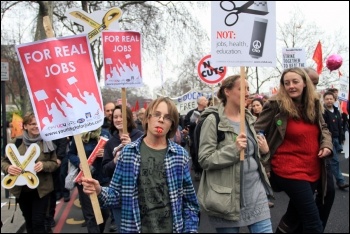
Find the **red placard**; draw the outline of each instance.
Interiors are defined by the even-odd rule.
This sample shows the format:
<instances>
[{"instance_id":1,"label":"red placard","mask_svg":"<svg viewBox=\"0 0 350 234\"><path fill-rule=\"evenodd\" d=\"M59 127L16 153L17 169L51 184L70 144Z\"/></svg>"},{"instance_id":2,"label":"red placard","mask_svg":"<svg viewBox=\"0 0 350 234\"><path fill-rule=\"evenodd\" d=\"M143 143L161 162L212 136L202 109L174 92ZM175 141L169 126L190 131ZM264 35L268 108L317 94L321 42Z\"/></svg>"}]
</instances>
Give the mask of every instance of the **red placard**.
<instances>
[{"instance_id":1,"label":"red placard","mask_svg":"<svg viewBox=\"0 0 350 234\"><path fill-rule=\"evenodd\" d=\"M33 108L37 121L41 135L44 140L52 140L85 132L94 130L102 125L104 116L103 109L102 98L92 57L90 45L86 35L57 38L51 38L26 44L18 45L16 47L21 64Z\"/></svg>"}]
</instances>

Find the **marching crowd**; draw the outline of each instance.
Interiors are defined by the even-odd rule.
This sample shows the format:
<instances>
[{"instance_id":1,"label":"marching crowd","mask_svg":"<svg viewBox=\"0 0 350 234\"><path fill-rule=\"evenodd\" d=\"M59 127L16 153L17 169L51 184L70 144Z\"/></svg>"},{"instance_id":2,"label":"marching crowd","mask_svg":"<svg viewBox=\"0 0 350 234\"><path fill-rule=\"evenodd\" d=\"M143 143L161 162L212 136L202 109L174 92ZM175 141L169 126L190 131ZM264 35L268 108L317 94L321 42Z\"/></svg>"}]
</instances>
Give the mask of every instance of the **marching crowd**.
<instances>
[{"instance_id":1,"label":"marching crowd","mask_svg":"<svg viewBox=\"0 0 350 234\"><path fill-rule=\"evenodd\" d=\"M175 233L198 233L201 212L205 212L209 217L210 224L220 233L238 233L241 227L247 227L251 233L294 232L324 232L335 196L334 176L338 188L343 190L349 187L340 170L338 154L343 151L342 146L345 139L345 131L349 131L348 120L349 102L346 109L342 111L335 89L329 89L323 94L317 93L318 75L312 68L292 68L282 71L278 93L271 97L250 95L248 82L237 75L228 76L222 83L216 97L209 100L204 96L197 98L198 107L181 116L171 99L163 97L153 100L146 109L142 108L135 114L126 106L126 120L123 120L122 106L109 102L104 105L105 118L102 127L82 134L82 142L88 158L102 136L109 139L104 148L97 151L97 158L90 167L92 178L82 177L76 184L83 215L85 221L82 225L90 233L101 233L105 231L106 220L111 217L110 232ZM40 180L38 187L32 190L27 186L15 186L9 191L15 196L24 217L27 233L50 233L55 225L54 216L56 201L62 199L67 203L70 199L70 191L64 184L70 166L82 170L75 139L70 137L47 142L41 139L35 116L31 112L23 117L23 136L13 140L20 154L24 155L28 147L34 142L40 146L40 155L35 163L34 169ZM288 208L281 217L277 230L272 230L270 210L273 206L274 193L283 191L289 196ZM1 169L4 173L16 176L22 173L20 165L13 165L8 157L2 157ZM98 226L89 196L92 192L97 194L104 222ZM241 82L244 82L245 110L243 122L240 111ZM199 182L199 189L195 191L191 176L191 169L194 174L194 179ZM123 121L127 121L127 128L123 129Z\"/></svg>"}]
</instances>

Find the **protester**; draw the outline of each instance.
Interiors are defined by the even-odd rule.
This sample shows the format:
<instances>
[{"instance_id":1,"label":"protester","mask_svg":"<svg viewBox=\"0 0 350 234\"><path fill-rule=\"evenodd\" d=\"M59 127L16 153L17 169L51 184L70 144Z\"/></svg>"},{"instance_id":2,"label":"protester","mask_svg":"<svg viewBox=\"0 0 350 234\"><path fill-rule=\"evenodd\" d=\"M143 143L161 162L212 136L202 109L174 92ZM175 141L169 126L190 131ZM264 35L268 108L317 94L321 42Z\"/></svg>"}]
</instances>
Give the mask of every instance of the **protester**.
<instances>
[{"instance_id":1,"label":"protester","mask_svg":"<svg viewBox=\"0 0 350 234\"><path fill-rule=\"evenodd\" d=\"M333 151L333 156L331 160L331 164L332 172L336 180L336 185L337 183L338 188L343 190L349 187L349 184L345 182L344 176L343 176L340 168L340 164L338 156L338 153L341 153L343 150L341 143L344 135L345 135L342 125L341 115L337 107L334 106L335 98L335 94L329 91L328 91L323 94L323 96L325 111L323 114L323 117L332 135Z\"/></svg>"},{"instance_id":2,"label":"protester","mask_svg":"<svg viewBox=\"0 0 350 234\"><path fill-rule=\"evenodd\" d=\"M327 182L326 185L326 189L323 189L322 177L319 181L316 190L317 191L315 200L318 208L321 221L323 226L323 230L325 229L334 200L335 196L335 191L332 171L331 168L331 158L327 157L323 159L325 160L326 178ZM316 92L316 87L319 82L319 76L317 72L312 68L305 68L306 73L310 78L313 84ZM302 232L302 226L300 223L298 228L295 232L299 233ZM322 95L319 93L317 94L320 99ZM323 112L323 108L322 109Z\"/></svg>"},{"instance_id":3,"label":"protester","mask_svg":"<svg viewBox=\"0 0 350 234\"><path fill-rule=\"evenodd\" d=\"M18 151L21 156L25 155L28 148L31 144L38 144L40 148L40 154L35 162L34 169L39 180L39 185L34 189L29 188L27 185L21 186L15 186L9 191L15 196L24 217L27 233L46 233L45 220L49 205L50 194L54 189L52 174L57 168L57 158L54 144L50 141L43 141L40 135L38 126L35 117L33 113L28 113L23 118L23 138L21 139L22 143L18 146ZM1 169L5 174L16 175L20 175L23 171L21 167L14 165L12 165L8 157L2 157Z\"/></svg>"},{"instance_id":4,"label":"protester","mask_svg":"<svg viewBox=\"0 0 350 234\"><path fill-rule=\"evenodd\" d=\"M215 106L219 104L219 99L216 97L212 98L211 96L208 100L208 102L207 107L211 106Z\"/></svg>"},{"instance_id":5,"label":"protester","mask_svg":"<svg viewBox=\"0 0 350 234\"><path fill-rule=\"evenodd\" d=\"M264 104L265 103L268 101L269 97L270 96L264 95L263 95L262 99Z\"/></svg>"},{"instance_id":6,"label":"protester","mask_svg":"<svg viewBox=\"0 0 350 234\"><path fill-rule=\"evenodd\" d=\"M134 122L138 119L137 116L137 112L135 111L133 111L132 114Z\"/></svg>"},{"instance_id":7,"label":"protester","mask_svg":"<svg viewBox=\"0 0 350 234\"><path fill-rule=\"evenodd\" d=\"M268 204L267 194L272 196L273 194L265 171L261 161L266 161L269 157L269 151L267 143L264 137L256 135L253 124L255 119L251 114L248 109L245 109L245 132L240 132L240 83L242 80L239 75L234 75L226 78L223 82L217 94L221 102L218 107L209 107L201 114L201 118L207 117L203 123L200 136L199 153L199 162L204 171L201 178L198 191L198 198L200 203L201 209L209 215L209 221L218 233L238 233L241 226L247 226L251 233L272 233L272 228L270 210ZM217 144L217 124L214 112L218 113L220 118L219 129L224 132L225 136L224 140ZM244 80L246 86L245 93L245 99L247 99L249 94L248 82ZM244 149L244 160L240 161L240 152Z\"/></svg>"},{"instance_id":8,"label":"protester","mask_svg":"<svg viewBox=\"0 0 350 234\"><path fill-rule=\"evenodd\" d=\"M202 113L207 106L208 105L208 101L206 97L202 96L197 99L197 108L191 110L186 114L184 122L185 126L188 130L189 140L189 145L190 153L192 161L192 168L195 173L195 177L194 175L195 180L199 181L201 177L202 169L199 164L198 161L198 156L196 153L195 146L194 141L195 143L194 135L194 131L197 124L197 121L199 117L200 113Z\"/></svg>"},{"instance_id":9,"label":"protester","mask_svg":"<svg viewBox=\"0 0 350 234\"><path fill-rule=\"evenodd\" d=\"M109 129L111 125L112 121L112 113L115 108L115 104L112 102L107 102L104 106L104 121L102 127L102 128L104 131L109 133Z\"/></svg>"},{"instance_id":10,"label":"protester","mask_svg":"<svg viewBox=\"0 0 350 234\"><path fill-rule=\"evenodd\" d=\"M106 220L108 219L110 211L107 209L101 209L103 219L103 223L97 224L90 197L83 192L83 187L80 183L80 181L78 181L77 185L80 203L83 215L86 225L88 233L103 233L105 228ZM86 156L88 158L95 148L101 136L108 138L110 134L100 127L93 131L86 132L82 134L82 141ZM97 153L96 159L90 167L92 178L96 179L103 185L107 185L109 182L109 178L103 174L102 169L102 160L104 149L100 149ZM68 155L70 161L73 165L81 170L80 157L79 159L76 143L74 137L69 148Z\"/></svg>"},{"instance_id":11,"label":"protester","mask_svg":"<svg viewBox=\"0 0 350 234\"><path fill-rule=\"evenodd\" d=\"M137 127L140 131L144 131L142 124L145 114L145 108L141 108L138 112L138 116L137 114L138 119L135 122Z\"/></svg>"},{"instance_id":12,"label":"protester","mask_svg":"<svg viewBox=\"0 0 350 234\"><path fill-rule=\"evenodd\" d=\"M338 98L338 89L336 88L330 88L326 90L333 93L334 93L335 100L333 105L337 108L338 108L338 109L340 112L341 114L340 102Z\"/></svg>"},{"instance_id":13,"label":"protester","mask_svg":"<svg viewBox=\"0 0 350 234\"><path fill-rule=\"evenodd\" d=\"M263 104L264 104L262 99L260 98L254 98L251 103L251 107L250 112L251 110L252 115L258 118L262 110L263 106Z\"/></svg>"},{"instance_id":14,"label":"protester","mask_svg":"<svg viewBox=\"0 0 350 234\"><path fill-rule=\"evenodd\" d=\"M323 228L318 209L314 198L314 194L317 184L321 177L326 178L325 162L324 158L332 155L332 147L331 136L322 116L321 106L319 98L309 77L302 68L293 68L284 70L281 77L279 90L277 94L270 98L268 102L264 104L263 110L255 124L256 131L264 130L270 150L271 156L270 165L265 167L270 171L270 180L273 188L278 191L283 191L288 195L290 199L286 213L283 216L277 228L276 232L294 232L300 223L302 224L302 232L308 233L313 232L323 232ZM325 184L321 187L325 190ZM322 181L327 182L324 178Z\"/></svg>"},{"instance_id":15,"label":"protester","mask_svg":"<svg viewBox=\"0 0 350 234\"><path fill-rule=\"evenodd\" d=\"M199 221L199 208L189 169L189 156L184 148L169 140L175 134L178 123L178 111L172 100L164 97L160 97L150 103L145 113L143 124L145 135L137 140L125 146L121 153L109 187L101 187L100 183L96 180L87 178L82 178L84 188L84 192L88 194L97 193L103 207L111 207L116 208L121 203L122 214L121 233L131 232L152 233L156 232L163 233L192 233L197 232Z\"/></svg>"},{"instance_id":16,"label":"protester","mask_svg":"<svg viewBox=\"0 0 350 234\"><path fill-rule=\"evenodd\" d=\"M117 105L114 110L112 114L112 124L110 128L111 139L106 143L104 150L103 160L102 161L103 172L111 181L117 163L118 157L122 148L127 144L131 142L136 140L143 135L143 132L136 128L135 122L134 122L130 108L126 107L127 132L124 132L123 127L122 106ZM115 222L117 226L115 231L120 232L119 228L121 223L121 211L120 207L116 208L112 208L112 212Z\"/></svg>"}]
</instances>

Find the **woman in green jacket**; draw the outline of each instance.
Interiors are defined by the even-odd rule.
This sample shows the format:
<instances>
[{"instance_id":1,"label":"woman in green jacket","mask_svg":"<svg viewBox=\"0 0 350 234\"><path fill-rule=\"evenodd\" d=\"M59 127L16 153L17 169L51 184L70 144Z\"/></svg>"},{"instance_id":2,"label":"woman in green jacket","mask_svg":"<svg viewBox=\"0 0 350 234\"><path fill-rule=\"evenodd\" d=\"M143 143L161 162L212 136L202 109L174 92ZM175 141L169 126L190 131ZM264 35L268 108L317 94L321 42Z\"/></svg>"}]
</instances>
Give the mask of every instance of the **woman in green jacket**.
<instances>
[{"instance_id":1,"label":"woman in green jacket","mask_svg":"<svg viewBox=\"0 0 350 234\"><path fill-rule=\"evenodd\" d=\"M16 184L10 191L16 198L25 220L27 233L46 233L45 224L45 219L49 204L50 198L50 194L54 188L52 176L52 172L58 168L56 153L54 144L50 141L43 141L39 133L39 129L35 117L33 113L30 113L23 117L23 129L24 127L22 142L19 146L18 150L20 157L24 157L28 148L33 144L37 143L40 149L40 154L35 162L34 169L39 180L39 185L35 188L29 188L32 186L24 185L20 186ZM2 171L6 174L15 175L19 175L23 173L22 168L11 163L8 157L3 157L1 165Z\"/></svg>"},{"instance_id":2,"label":"woman in green jacket","mask_svg":"<svg viewBox=\"0 0 350 234\"><path fill-rule=\"evenodd\" d=\"M261 160L267 161L269 157L267 142L264 137L256 135L254 128L255 117L253 117L248 109L245 109L245 132L240 132L240 83L242 80L239 75L234 75L226 78L222 84L217 95L221 102L217 107L209 107L201 114L201 118L206 117L203 123L200 136L199 147L199 162L203 170L198 191L198 197L202 210L208 214L211 224L215 227L217 232L234 233L239 232L240 227L247 226L252 233L272 233L271 217L268 202L267 195L273 195L264 167L262 165ZM217 142L217 129L224 132L225 138L223 141ZM247 100L249 93L248 83L245 81L246 85L245 96L245 100ZM220 119L219 123L217 127L216 119L213 112L218 112ZM244 160L240 160L240 150L244 150Z\"/></svg>"}]
</instances>

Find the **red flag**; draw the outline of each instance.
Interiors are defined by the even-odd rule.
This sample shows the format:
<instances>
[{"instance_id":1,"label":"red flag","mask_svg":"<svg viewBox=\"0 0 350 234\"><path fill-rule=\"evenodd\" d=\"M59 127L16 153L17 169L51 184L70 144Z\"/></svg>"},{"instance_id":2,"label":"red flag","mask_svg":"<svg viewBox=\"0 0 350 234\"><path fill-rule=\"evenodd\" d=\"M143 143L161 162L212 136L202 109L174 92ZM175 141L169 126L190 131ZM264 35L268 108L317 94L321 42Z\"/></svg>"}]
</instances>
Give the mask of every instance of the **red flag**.
<instances>
[{"instance_id":1,"label":"red flag","mask_svg":"<svg viewBox=\"0 0 350 234\"><path fill-rule=\"evenodd\" d=\"M347 102L350 100L346 101L342 101L341 104L341 108L342 112L346 114L347 115L348 115L347 106Z\"/></svg>"},{"instance_id":2,"label":"red flag","mask_svg":"<svg viewBox=\"0 0 350 234\"><path fill-rule=\"evenodd\" d=\"M317 65L317 73L320 74L322 73L323 65L322 51L322 47L320 41L319 41L314 52L313 59Z\"/></svg>"},{"instance_id":3,"label":"red flag","mask_svg":"<svg viewBox=\"0 0 350 234\"><path fill-rule=\"evenodd\" d=\"M144 101L143 106L144 109L147 109L148 105L146 104L148 103Z\"/></svg>"},{"instance_id":4,"label":"red flag","mask_svg":"<svg viewBox=\"0 0 350 234\"><path fill-rule=\"evenodd\" d=\"M138 111L139 109L139 104L138 100L137 100L134 107L135 109L133 110Z\"/></svg>"}]
</instances>

